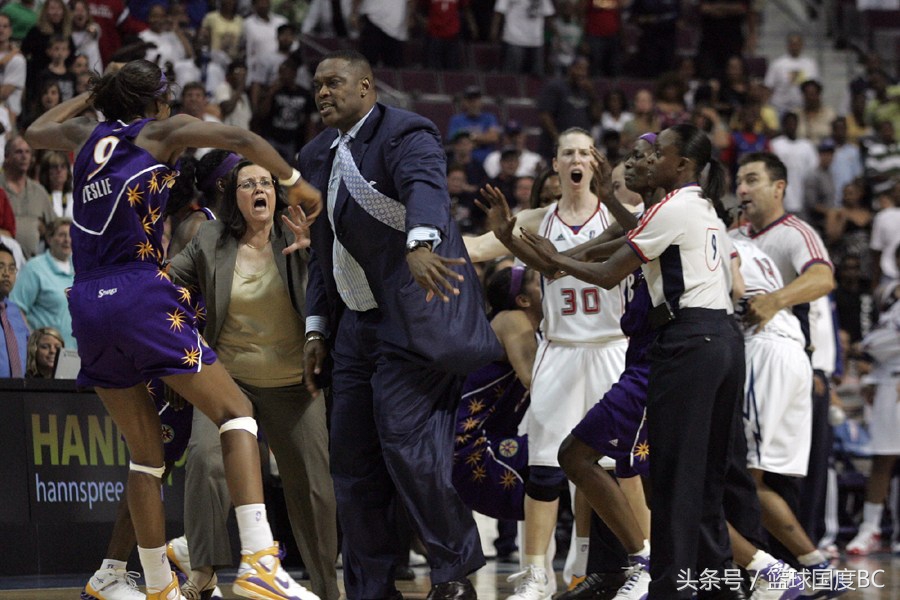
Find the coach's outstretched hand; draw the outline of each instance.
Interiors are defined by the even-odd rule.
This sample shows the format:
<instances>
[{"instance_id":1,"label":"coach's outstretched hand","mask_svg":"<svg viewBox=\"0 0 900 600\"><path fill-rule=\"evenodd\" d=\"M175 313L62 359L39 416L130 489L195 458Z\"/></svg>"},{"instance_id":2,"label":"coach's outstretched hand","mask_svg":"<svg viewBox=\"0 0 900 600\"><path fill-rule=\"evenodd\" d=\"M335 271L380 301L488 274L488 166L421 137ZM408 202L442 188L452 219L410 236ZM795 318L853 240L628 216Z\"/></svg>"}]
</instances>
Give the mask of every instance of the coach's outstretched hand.
<instances>
[{"instance_id":1,"label":"coach's outstretched hand","mask_svg":"<svg viewBox=\"0 0 900 600\"><path fill-rule=\"evenodd\" d=\"M426 291L426 302L430 302L436 295L444 302L450 302L450 294L456 296L461 292L454 282L462 282L465 276L452 270L450 265L464 265L467 261L463 258L446 258L438 255L426 248L419 248L407 254L407 262L409 269L417 284Z\"/></svg>"},{"instance_id":2,"label":"coach's outstretched hand","mask_svg":"<svg viewBox=\"0 0 900 600\"><path fill-rule=\"evenodd\" d=\"M310 226L322 210L322 197L320 191L301 178L296 184L287 189L287 201L291 206L295 206L299 205L302 209L307 221Z\"/></svg>"},{"instance_id":3,"label":"coach's outstretched hand","mask_svg":"<svg viewBox=\"0 0 900 600\"><path fill-rule=\"evenodd\" d=\"M285 256L301 249L308 248L311 242L310 235L310 221L306 216L302 208L298 206L288 206L287 209L288 214L281 215L283 221L294 234L294 242L282 251Z\"/></svg>"}]
</instances>

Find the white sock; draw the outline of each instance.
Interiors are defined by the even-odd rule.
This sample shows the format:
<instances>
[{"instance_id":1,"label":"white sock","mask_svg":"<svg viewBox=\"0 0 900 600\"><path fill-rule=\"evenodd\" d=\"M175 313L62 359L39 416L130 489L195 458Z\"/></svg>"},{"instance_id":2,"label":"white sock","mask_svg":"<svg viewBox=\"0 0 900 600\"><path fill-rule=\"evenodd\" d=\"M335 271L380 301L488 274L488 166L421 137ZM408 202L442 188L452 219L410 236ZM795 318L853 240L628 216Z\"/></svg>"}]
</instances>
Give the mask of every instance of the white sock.
<instances>
[{"instance_id":1,"label":"white sock","mask_svg":"<svg viewBox=\"0 0 900 600\"><path fill-rule=\"evenodd\" d=\"M582 577L586 575L586 571L590 546L590 537L586 537L576 536L575 541L575 558L572 567L572 575L575 577Z\"/></svg>"},{"instance_id":2,"label":"white sock","mask_svg":"<svg viewBox=\"0 0 900 600\"><path fill-rule=\"evenodd\" d=\"M643 559L649 559L650 555L650 545L649 540L645 539L643 543L643 547L637 552L630 555L640 557Z\"/></svg>"},{"instance_id":3,"label":"white sock","mask_svg":"<svg viewBox=\"0 0 900 600\"><path fill-rule=\"evenodd\" d=\"M172 573L166 555L166 547L162 546L158 548L143 548L138 545L138 551L148 593L153 593L160 592L168 586L172 580Z\"/></svg>"},{"instance_id":4,"label":"white sock","mask_svg":"<svg viewBox=\"0 0 900 600\"><path fill-rule=\"evenodd\" d=\"M546 558L544 554L534 555L524 554L524 567L532 566L532 565L546 570Z\"/></svg>"},{"instance_id":5,"label":"white sock","mask_svg":"<svg viewBox=\"0 0 900 600\"><path fill-rule=\"evenodd\" d=\"M860 529L866 528L866 529L880 533L882 516L884 507L882 503L875 503L865 502L864 504L863 523Z\"/></svg>"},{"instance_id":6,"label":"white sock","mask_svg":"<svg viewBox=\"0 0 900 600\"><path fill-rule=\"evenodd\" d=\"M806 567L819 565L827 560L820 550L816 550L810 553L797 557L797 559L801 565Z\"/></svg>"},{"instance_id":7,"label":"white sock","mask_svg":"<svg viewBox=\"0 0 900 600\"><path fill-rule=\"evenodd\" d=\"M126 561L121 561L108 558L105 558L101 566L100 570L112 569L113 570L124 570L128 567Z\"/></svg>"},{"instance_id":8,"label":"white sock","mask_svg":"<svg viewBox=\"0 0 900 600\"><path fill-rule=\"evenodd\" d=\"M268 522L265 504L249 504L235 507L235 512L241 543L241 554L252 554L275 545L273 536Z\"/></svg>"},{"instance_id":9,"label":"white sock","mask_svg":"<svg viewBox=\"0 0 900 600\"><path fill-rule=\"evenodd\" d=\"M750 562L746 567L747 570L753 572L758 572L778 561L772 555L762 550L757 550Z\"/></svg>"}]
</instances>

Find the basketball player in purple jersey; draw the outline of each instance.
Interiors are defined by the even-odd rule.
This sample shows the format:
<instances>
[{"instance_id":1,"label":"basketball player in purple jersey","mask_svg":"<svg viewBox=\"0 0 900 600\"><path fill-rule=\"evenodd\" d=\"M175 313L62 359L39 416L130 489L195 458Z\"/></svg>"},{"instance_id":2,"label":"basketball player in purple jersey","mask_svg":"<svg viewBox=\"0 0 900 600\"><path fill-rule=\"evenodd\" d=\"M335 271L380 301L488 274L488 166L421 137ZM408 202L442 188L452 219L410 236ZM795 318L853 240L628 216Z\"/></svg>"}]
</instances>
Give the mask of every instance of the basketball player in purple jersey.
<instances>
[{"instance_id":1,"label":"basketball player in purple jersey","mask_svg":"<svg viewBox=\"0 0 900 600\"><path fill-rule=\"evenodd\" d=\"M48 111L33 123L25 135L32 147L76 152L73 258L77 276L69 300L82 361L78 384L93 386L125 438L131 455L128 497L150 600L183 600L176 578L169 568L165 550L164 513L160 497L160 478L164 470L159 416L143 381L156 376L219 424L228 486L234 501L241 538L242 557L233 593L249 598L311 600L317 597L295 582L281 566L266 517L256 441L257 426L249 402L198 334L187 291L172 284L161 270L163 211L175 174L174 163L186 147L218 147L238 152L284 179L291 205L302 204L313 219L321 209L321 197L259 136L238 128L203 122L184 114L170 118L170 88L158 65L139 59L92 81L92 89ZM93 107L108 119L99 123L78 115ZM305 222L301 211L294 211L296 221ZM295 250L304 245L297 241L289 250Z\"/></svg>"},{"instance_id":2,"label":"basketball player in purple jersey","mask_svg":"<svg viewBox=\"0 0 900 600\"><path fill-rule=\"evenodd\" d=\"M543 316L539 274L520 265L498 271L488 281L485 292L491 311L490 316L491 326L503 347L505 356L473 372L466 378L458 411L454 456L453 479L455 488L467 506L483 514L500 519L522 520L524 516L525 477L527 477L527 435L518 435L519 425L530 403L529 391L537 345L537 333Z\"/></svg>"}]
</instances>

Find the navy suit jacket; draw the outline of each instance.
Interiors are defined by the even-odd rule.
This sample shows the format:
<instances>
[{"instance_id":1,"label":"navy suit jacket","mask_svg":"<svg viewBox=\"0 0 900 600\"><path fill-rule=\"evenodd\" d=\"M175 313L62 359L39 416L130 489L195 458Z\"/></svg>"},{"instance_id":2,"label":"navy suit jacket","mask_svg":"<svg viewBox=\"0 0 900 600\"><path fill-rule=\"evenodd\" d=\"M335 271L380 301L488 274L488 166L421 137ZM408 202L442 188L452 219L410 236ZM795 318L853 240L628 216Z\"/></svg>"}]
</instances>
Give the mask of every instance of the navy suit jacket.
<instances>
[{"instance_id":1,"label":"navy suit jacket","mask_svg":"<svg viewBox=\"0 0 900 600\"><path fill-rule=\"evenodd\" d=\"M300 170L312 185L321 191L326 205L311 229L312 244L307 291L307 315L328 317L330 330L335 332L343 307L333 276L332 252L334 235L362 267L382 315L378 335L388 353L443 371L465 374L502 355L502 350L486 318L480 285L457 228L450 215L450 200L446 185L446 159L440 136L434 124L419 115L377 103L351 145L351 152L362 176L383 194L404 204L406 211L406 231L418 226L430 226L440 231L442 241L435 250L441 257L466 257L465 266L453 268L466 277L459 285L461 293L447 304L436 298L426 304L425 292L413 279L406 262L406 235L377 221L355 202L342 181L335 203L333 232L327 213L327 189L335 151L330 146L339 134L333 127L324 131L302 149L299 162Z\"/></svg>"}]
</instances>

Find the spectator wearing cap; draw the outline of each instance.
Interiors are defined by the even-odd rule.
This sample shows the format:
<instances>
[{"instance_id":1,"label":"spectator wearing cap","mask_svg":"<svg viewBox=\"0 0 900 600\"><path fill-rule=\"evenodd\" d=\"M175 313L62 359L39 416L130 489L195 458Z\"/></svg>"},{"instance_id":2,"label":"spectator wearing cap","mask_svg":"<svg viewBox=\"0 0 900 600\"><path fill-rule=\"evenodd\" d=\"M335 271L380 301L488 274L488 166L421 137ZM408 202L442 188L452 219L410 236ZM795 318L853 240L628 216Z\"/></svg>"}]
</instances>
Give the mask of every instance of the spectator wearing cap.
<instances>
[{"instance_id":1,"label":"spectator wearing cap","mask_svg":"<svg viewBox=\"0 0 900 600\"><path fill-rule=\"evenodd\" d=\"M556 140L560 132L573 127L578 127L590 132L593 125L601 120L602 112L602 103L589 77L589 61L585 56L578 56L569 68L565 78L557 78L550 81L542 88L537 103L542 134L540 152L543 157L552 157Z\"/></svg>"},{"instance_id":2,"label":"spectator wearing cap","mask_svg":"<svg viewBox=\"0 0 900 600\"><path fill-rule=\"evenodd\" d=\"M516 173L517 177L534 176L546 165L541 155L528 149L526 145L526 136L521 124L514 120L509 120L504 127L502 143L503 147L511 146L519 149L519 165ZM500 150L496 150L488 154L483 164L484 170L488 177L496 177L500 171Z\"/></svg>"},{"instance_id":3,"label":"spectator wearing cap","mask_svg":"<svg viewBox=\"0 0 900 600\"><path fill-rule=\"evenodd\" d=\"M506 198L510 207L515 210L526 207L516 204L515 191L516 182L518 178L516 174L518 170L520 161L520 150L514 146L506 146L500 152L499 164L500 168L496 177L489 179L488 184L500 190Z\"/></svg>"},{"instance_id":4,"label":"spectator wearing cap","mask_svg":"<svg viewBox=\"0 0 900 600\"><path fill-rule=\"evenodd\" d=\"M831 134L831 125L836 116L835 111L822 103L822 84L815 80L810 79L800 85L803 101L803 106L798 112L798 137L805 138L818 145Z\"/></svg>"},{"instance_id":5,"label":"spectator wearing cap","mask_svg":"<svg viewBox=\"0 0 900 600\"><path fill-rule=\"evenodd\" d=\"M820 233L824 233L825 218L830 210L838 206L835 197L834 184L830 169L834 161L835 147L833 140L828 139L821 142L818 146L819 165L817 169L809 174L804 184L804 219L816 228Z\"/></svg>"},{"instance_id":6,"label":"spectator wearing cap","mask_svg":"<svg viewBox=\"0 0 900 600\"><path fill-rule=\"evenodd\" d=\"M462 111L454 115L450 118L447 130L449 139L453 140L459 132L464 131L468 132L473 143L472 158L476 163L482 164L489 153L496 148L500 138L501 131L497 115L483 109L481 88L476 85L465 87L461 101Z\"/></svg>"},{"instance_id":7,"label":"spectator wearing cap","mask_svg":"<svg viewBox=\"0 0 900 600\"><path fill-rule=\"evenodd\" d=\"M497 0L494 6L494 13L491 30L491 41L503 40L503 71L511 73L531 74L536 77L543 77L545 73L544 52L545 30L553 28L551 18L555 13L553 2L549 0L535 0L528 2L513 0Z\"/></svg>"}]
</instances>

